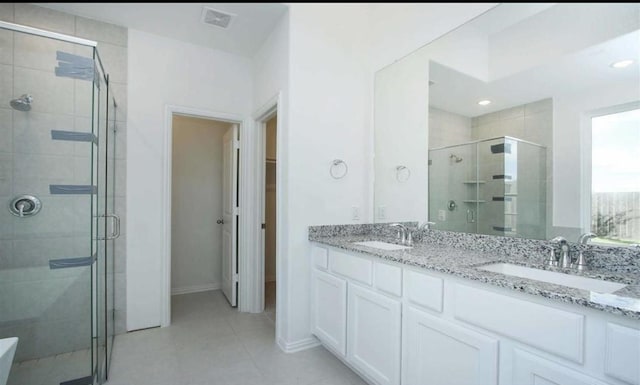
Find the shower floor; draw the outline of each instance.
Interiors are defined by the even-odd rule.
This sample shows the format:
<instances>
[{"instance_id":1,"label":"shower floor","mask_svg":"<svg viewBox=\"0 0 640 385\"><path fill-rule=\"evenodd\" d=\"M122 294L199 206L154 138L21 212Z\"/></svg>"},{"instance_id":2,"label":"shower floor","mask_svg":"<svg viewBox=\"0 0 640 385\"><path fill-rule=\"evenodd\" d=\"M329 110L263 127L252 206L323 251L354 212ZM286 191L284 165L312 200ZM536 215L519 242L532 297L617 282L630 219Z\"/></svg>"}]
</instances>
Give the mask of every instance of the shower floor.
<instances>
[{"instance_id":1,"label":"shower floor","mask_svg":"<svg viewBox=\"0 0 640 385\"><path fill-rule=\"evenodd\" d=\"M58 385L61 383L90 375L91 349L86 349L33 360L24 361L13 365L10 374L7 385Z\"/></svg>"}]
</instances>

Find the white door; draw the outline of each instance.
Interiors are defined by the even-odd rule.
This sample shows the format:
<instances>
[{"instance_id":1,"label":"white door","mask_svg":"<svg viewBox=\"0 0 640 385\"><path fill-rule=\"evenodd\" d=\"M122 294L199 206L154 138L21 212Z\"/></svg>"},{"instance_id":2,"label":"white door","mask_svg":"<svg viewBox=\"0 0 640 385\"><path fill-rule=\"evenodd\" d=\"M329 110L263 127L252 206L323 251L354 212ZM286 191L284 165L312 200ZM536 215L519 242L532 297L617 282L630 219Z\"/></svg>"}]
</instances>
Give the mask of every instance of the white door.
<instances>
[{"instance_id":1,"label":"white door","mask_svg":"<svg viewBox=\"0 0 640 385\"><path fill-rule=\"evenodd\" d=\"M498 340L459 326L417 310L409 306L405 306L403 318L403 383L410 384L467 385L498 385Z\"/></svg>"},{"instance_id":2,"label":"white door","mask_svg":"<svg viewBox=\"0 0 640 385\"><path fill-rule=\"evenodd\" d=\"M516 348L513 352L514 356L513 375L511 385L606 385L606 383L597 379L583 374L566 367L525 351Z\"/></svg>"},{"instance_id":3,"label":"white door","mask_svg":"<svg viewBox=\"0 0 640 385\"><path fill-rule=\"evenodd\" d=\"M238 280L237 267L237 248L238 198L238 161L239 157L238 126L234 124L225 134L223 138L223 218L222 245L223 249L222 258L222 290L227 299L232 306L237 306L237 284Z\"/></svg>"},{"instance_id":4,"label":"white door","mask_svg":"<svg viewBox=\"0 0 640 385\"><path fill-rule=\"evenodd\" d=\"M346 333L347 283L345 280L334 277L328 274L314 269L312 281L312 333L336 353L344 357L346 350Z\"/></svg>"},{"instance_id":5,"label":"white door","mask_svg":"<svg viewBox=\"0 0 640 385\"><path fill-rule=\"evenodd\" d=\"M401 302L349 283L348 288L347 338L347 361L359 370L381 385L400 385L401 335Z\"/></svg>"}]
</instances>

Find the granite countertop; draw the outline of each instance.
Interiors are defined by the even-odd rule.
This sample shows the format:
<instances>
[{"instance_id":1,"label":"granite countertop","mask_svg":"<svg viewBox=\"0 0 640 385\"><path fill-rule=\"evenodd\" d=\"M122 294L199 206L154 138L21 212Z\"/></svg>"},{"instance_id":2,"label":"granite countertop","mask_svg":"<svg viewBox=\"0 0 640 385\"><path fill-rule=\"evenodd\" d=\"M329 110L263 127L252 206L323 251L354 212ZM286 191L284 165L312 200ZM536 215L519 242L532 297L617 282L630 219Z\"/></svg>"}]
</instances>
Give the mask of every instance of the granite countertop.
<instances>
[{"instance_id":1,"label":"granite countertop","mask_svg":"<svg viewBox=\"0 0 640 385\"><path fill-rule=\"evenodd\" d=\"M354 244L354 242L375 241L398 243L395 238L387 235L357 234L318 234L310 233L309 240L353 252L363 253L387 260L489 284L558 301L577 304L587 307L640 320L640 276L634 272L597 268L582 272L545 266L542 258L523 258L519 256L509 256L505 253L462 249L443 244L424 242L415 242L411 249L391 251ZM488 264L501 262L516 264L540 269L556 271L586 277L621 283L627 286L610 294L602 294L574 288L477 269Z\"/></svg>"}]
</instances>

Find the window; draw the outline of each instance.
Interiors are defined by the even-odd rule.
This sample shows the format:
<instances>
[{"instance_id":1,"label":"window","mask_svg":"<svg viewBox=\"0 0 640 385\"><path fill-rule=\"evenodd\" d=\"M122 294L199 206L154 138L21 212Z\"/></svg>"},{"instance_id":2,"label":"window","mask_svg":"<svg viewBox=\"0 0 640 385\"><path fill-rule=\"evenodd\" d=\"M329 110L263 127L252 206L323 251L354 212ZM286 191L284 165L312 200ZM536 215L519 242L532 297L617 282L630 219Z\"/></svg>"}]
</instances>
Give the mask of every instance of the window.
<instances>
[{"instance_id":1,"label":"window","mask_svg":"<svg viewBox=\"0 0 640 385\"><path fill-rule=\"evenodd\" d=\"M627 244L640 243L640 109L634 109L592 118L592 155L591 198L591 231L597 235L595 242L622 245Z\"/></svg>"}]
</instances>

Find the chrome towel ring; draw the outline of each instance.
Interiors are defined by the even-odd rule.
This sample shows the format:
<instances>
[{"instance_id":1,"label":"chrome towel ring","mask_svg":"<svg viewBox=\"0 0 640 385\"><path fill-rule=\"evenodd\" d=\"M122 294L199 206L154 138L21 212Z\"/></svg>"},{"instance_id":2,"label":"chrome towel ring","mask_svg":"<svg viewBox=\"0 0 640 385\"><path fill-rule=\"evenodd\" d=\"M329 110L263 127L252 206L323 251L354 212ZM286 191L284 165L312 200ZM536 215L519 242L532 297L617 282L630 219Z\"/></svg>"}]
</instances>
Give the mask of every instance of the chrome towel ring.
<instances>
[{"instance_id":1,"label":"chrome towel ring","mask_svg":"<svg viewBox=\"0 0 640 385\"><path fill-rule=\"evenodd\" d=\"M400 182L405 182L409 180L411 173L410 169L408 167L401 165L397 166L396 167L396 179Z\"/></svg>"},{"instance_id":2,"label":"chrome towel ring","mask_svg":"<svg viewBox=\"0 0 640 385\"><path fill-rule=\"evenodd\" d=\"M348 172L348 168L347 163L340 159L336 159L334 160L333 160L330 167L329 172L332 178L337 179L341 179L346 176Z\"/></svg>"}]
</instances>

